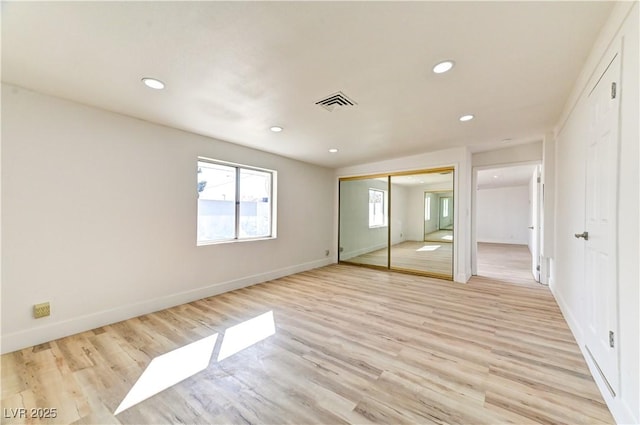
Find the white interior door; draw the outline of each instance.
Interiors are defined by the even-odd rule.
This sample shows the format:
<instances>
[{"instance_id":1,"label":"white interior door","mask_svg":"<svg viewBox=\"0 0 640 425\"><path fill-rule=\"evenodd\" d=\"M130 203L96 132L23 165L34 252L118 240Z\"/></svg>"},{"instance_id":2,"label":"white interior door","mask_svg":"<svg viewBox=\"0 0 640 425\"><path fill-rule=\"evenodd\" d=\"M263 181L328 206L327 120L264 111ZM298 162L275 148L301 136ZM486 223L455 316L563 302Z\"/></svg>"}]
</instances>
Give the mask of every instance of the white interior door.
<instances>
[{"instance_id":1,"label":"white interior door","mask_svg":"<svg viewBox=\"0 0 640 425\"><path fill-rule=\"evenodd\" d=\"M575 235L585 239L585 251L586 331L585 340L587 348L613 393L617 392L619 378L617 333L618 325L617 292L617 227L616 223L618 175L618 143L620 60L616 54L589 96L590 124L586 160L586 190L585 233Z\"/></svg>"},{"instance_id":2,"label":"white interior door","mask_svg":"<svg viewBox=\"0 0 640 425\"><path fill-rule=\"evenodd\" d=\"M536 282L540 282L540 264L539 257L540 245L539 241L540 231L540 216L539 212L540 208L540 168L538 165L534 172L531 184L530 205L531 210L530 213L531 220L530 233L530 249L532 257L531 267L534 278Z\"/></svg>"}]
</instances>

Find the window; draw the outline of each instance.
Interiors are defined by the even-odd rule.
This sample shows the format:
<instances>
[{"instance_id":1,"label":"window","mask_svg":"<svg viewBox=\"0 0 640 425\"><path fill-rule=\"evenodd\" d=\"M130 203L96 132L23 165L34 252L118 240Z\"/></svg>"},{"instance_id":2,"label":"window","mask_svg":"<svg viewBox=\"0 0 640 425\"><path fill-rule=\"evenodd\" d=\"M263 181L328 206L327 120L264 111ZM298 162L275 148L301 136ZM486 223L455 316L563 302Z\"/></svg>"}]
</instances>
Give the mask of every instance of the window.
<instances>
[{"instance_id":1,"label":"window","mask_svg":"<svg viewBox=\"0 0 640 425\"><path fill-rule=\"evenodd\" d=\"M197 215L197 245L226 241L275 237L274 202L276 172L274 171L216 161L200 159L198 163L197 178L198 202Z\"/></svg>"},{"instance_id":2,"label":"window","mask_svg":"<svg viewBox=\"0 0 640 425\"><path fill-rule=\"evenodd\" d=\"M425 212L424 217L425 215L425 221L430 221L431 219L431 196L429 195L428 194L425 198Z\"/></svg>"},{"instance_id":3,"label":"window","mask_svg":"<svg viewBox=\"0 0 640 425\"><path fill-rule=\"evenodd\" d=\"M448 198L444 198L443 201L443 211L442 216L446 218L447 217L449 216L449 200Z\"/></svg>"},{"instance_id":4,"label":"window","mask_svg":"<svg viewBox=\"0 0 640 425\"><path fill-rule=\"evenodd\" d=\"M369 227L379 227L387 225L387 191L376 189L369 189Z\"/></svg>"}]
</instances>

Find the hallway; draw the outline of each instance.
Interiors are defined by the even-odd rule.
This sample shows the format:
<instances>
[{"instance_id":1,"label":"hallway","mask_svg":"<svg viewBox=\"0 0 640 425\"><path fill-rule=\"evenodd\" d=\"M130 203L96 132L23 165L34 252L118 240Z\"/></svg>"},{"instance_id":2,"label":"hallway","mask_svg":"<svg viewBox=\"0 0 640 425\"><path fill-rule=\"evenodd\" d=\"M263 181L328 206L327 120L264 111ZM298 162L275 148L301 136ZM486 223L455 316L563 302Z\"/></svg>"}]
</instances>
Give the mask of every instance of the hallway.
<instances>
[{"instance_id":1,"label":"hallway","mask_svg":"<svg viewBox=\"0 0 640 425\"><path fill-rule=\"evenodd\" d=\"M531 253L526 245L497 244L491 243L478 243L477 269L477 276L486 277L499 281L528 286L541 286L534 279L531 270Z\"/></svg>"}]
</instances>

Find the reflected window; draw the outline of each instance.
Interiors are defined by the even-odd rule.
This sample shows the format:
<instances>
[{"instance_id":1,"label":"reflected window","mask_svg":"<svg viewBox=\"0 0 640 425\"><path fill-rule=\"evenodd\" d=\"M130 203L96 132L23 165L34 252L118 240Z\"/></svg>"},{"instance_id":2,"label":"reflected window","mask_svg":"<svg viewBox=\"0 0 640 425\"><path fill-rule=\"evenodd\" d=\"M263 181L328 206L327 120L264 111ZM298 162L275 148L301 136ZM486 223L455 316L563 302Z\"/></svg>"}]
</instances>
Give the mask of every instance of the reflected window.
<instances>
[{"instance_id":1,"label":"reflected window","mask_svg":"<svg viewBox=\"0 0 640 425\"><path fill-rule=\"evenodd\" d=\"M447 198L446 197L443 201L443 217L448 217L449 215L449 199Z\"/></svg>"},{"instance_id":2,"label":"reflected window","mask_svg":"<svg viewBox=\"0 0 640 425\"><path fill-rule=\"evenodd\" d=\"M369 227L379 227L387 225L387 193L385 190L375 189L369 189Z\"/></svg>"},{"instance_id":3,"label":"reflected window","mask_svg":"<svg viewBox=\"0 0 640 425\"><path fill-rule=\"evenodd\" d=\"M430 221L431 219L431 200L430 196L427 196L425 199L425 219L426 221Z\"/></svg>"}]
</instances>

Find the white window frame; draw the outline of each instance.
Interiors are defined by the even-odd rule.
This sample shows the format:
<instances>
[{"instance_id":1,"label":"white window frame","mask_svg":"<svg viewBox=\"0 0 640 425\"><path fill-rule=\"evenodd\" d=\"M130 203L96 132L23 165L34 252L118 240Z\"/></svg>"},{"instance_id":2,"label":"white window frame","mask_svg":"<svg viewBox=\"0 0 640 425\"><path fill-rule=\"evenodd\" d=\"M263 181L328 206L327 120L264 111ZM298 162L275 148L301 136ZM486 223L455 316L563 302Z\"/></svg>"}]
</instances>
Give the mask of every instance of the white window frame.
<instances>
[{"instance_id":1,"label":"white window frame","mask_svg":"<svg viewBox=\"0 0 640 425\"><path fill-rule=\"evenodd\" d=\"M425 221L431 221L431 197L428 193L425 197Z\"/></svg>"},{"instance_id":2,"label":"white window frame","mask_svg":"<svg viewBox=\"0 0 640 425\"><path fill-rule=\"evenodd\" d=\"M380 189L374 188L369 188L368 193L368 202L369 224L369 228L373 228L388 227L388 194L387 190ZM375 217L376 216L372 217L371 201L371 192L373 191L382 193L383 205L383 213L382 223L380 224L376 222ZM373 210L375 214L375 206Z\"/></svg>"},{"instance_id":3,"label":"white window frame","mask_svg":"<svg viewBox=\"0 0 640 425\"><path fill-rule=\"evenodd\" d=\"M449 216L449 198L443 198L443 218L448 218Z\"/></svg>"},{"instance_id":4,"label":"white window frame","mask_svg":"<svg viewBox=\"0 0 640 425\"><path fill-rule=\"evenodd\" d=\"M198 236L196 235L197 246L202 246L237 242L276 239L277 237L277 171L269 169L225 161L203 157L197 157L197 168L199 168L201 162L230 167L235 168L236 175L235 182L236 199L235 200L235 223L234 238L210 240L198 240ZM266 236L250 237L240 237L240 199L239 199L241 179L240 178L240 172L242 169L247 170L258 171L267 173L271 175L270 194L271 205L270 206L270 234ZM200 218L198 208L196 205L196 221Z\"/></svg>"}]
</instances>

